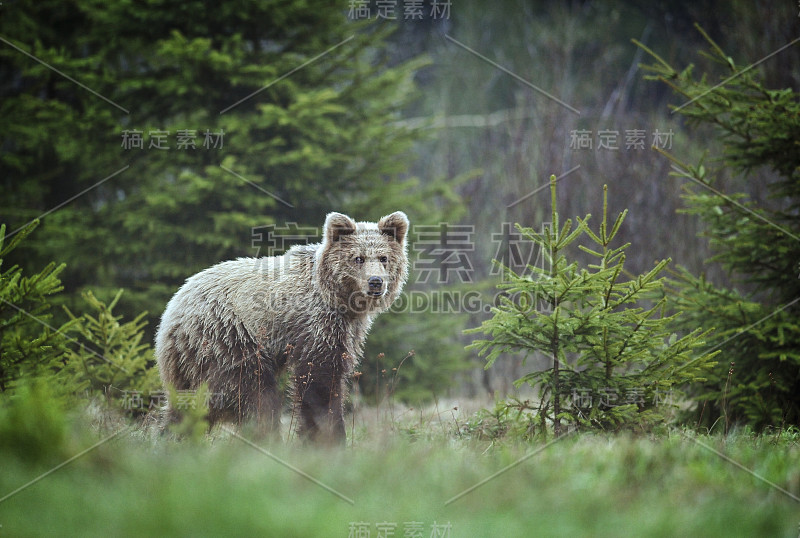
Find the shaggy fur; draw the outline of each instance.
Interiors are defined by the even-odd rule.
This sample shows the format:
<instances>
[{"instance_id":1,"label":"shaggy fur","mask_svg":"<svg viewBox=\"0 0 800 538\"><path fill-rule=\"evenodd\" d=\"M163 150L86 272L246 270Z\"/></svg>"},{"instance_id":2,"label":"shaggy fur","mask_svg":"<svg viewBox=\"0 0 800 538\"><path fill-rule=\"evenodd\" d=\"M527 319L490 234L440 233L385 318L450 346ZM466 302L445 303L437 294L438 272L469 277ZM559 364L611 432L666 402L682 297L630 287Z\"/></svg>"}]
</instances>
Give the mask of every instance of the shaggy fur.
<instances>
[{"instance_id":1,"label":"shaggy fur","mask_svg":"<svg viewBox=\"0 0 800 538\"><path fill-rule=\"evenodd\" d=\"M406 236L409 224L406 214L396 211L376 223L356 222L346 215L331 212L326 218L322 243L292 247L283 257L243 258L221 263L190 277L166 306L156 337L156 357L162 381L178 390L194 390L206 381L212 396L208 421L229 420L239 422L254 416L264 431L278 431L282 399L276 380L287 367L292 373L294 415L299 421L299 433L308 438L344 441L343 403L348 379L359 360L366 337L375 316L389 307L400 294L407 278ZM169 401L166 420L176 420L178 411Z\"/></svg>"}]
</instances>

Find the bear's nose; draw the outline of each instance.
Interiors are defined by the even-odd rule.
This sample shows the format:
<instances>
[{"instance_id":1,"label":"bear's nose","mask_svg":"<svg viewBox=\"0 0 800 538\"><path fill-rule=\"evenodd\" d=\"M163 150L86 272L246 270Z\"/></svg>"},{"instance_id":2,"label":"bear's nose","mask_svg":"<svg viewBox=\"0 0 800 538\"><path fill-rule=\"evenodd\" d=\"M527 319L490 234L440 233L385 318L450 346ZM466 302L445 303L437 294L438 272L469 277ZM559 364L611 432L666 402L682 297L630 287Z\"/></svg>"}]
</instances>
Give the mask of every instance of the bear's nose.
<instances>
[{"instance_id":1,"label":"bear's nose","mask_svg":"<svg viewBox=\"0 0 800 538\"><path fill-rule=\"evenodd\" d=\"M383 279L377 276L373 276L368 279L368 286L370 292L378 292L382 291L383 285Z\"/></svg>"}]
</instances>

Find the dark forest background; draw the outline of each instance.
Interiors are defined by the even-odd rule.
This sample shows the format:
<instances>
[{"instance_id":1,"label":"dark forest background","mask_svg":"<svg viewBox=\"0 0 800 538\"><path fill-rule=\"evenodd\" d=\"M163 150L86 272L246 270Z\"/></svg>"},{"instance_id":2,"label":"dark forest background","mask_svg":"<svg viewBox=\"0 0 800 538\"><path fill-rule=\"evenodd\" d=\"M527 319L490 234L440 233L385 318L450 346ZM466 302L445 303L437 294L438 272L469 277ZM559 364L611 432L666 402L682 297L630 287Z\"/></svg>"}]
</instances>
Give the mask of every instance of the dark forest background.
<instances>
[{"instance_id":1,"label":"dark forest background","mask_svg":"<svg viewBox=\"0 0 800 538\"><path fill-rule=\"evenodd\" d=\"M41 223L3 259L3 271L18 264L28 276L45 270L50 262L66 265L57 276L64 290L27 302L4 298L5 344L48 330L36 322L23 331L17 327L33 318L7 306L14 303L30 312L44 301L53 306L35 317L55 329L77 316L111 302L124 289L113 310L125 322L141 316L141 355L152 368L151 341L166 302L187 277L221 260L270 252L317 235L327 212L336 210L367 221L402 208L413 223L409 293L429 302L381 316L368 341L359 388L365 396L379 399L389 392L411 403L445 395L506 396L522 373L522 358L511 354L487 371L462 330L479 325L489 314L483 307L443 310L441 294L462 298L474 289L490 304L500 278L491 261L504 258L513 223L540 229L550 215L547 181L555 173L561 215L602 214L602 185L607 184L610 209L629 212L618 240L632 243L627 268L638 275L665 257L707 281L776 306L782 303L720 262L706 236L708 224L695 213L683 213L686 181L669 176L671 161L651 147L657 132L666 135L660 146L685 162L723 163L726 140L713 122L693 123L667 107L685 102L665 84L645 79L639 64L654 62L636 40L681 70L693 63L696 77L718 82L730 73L701 52L710 48L695 22L742 68L768 55L800 35L796 2L690 1L451 2L422 2L418 11L405 10L411 2L395 2L394 19L377 4L340 1L119 2L40 0L2 2L0 17L0 221L5 224L6 245L37 217ZM714 185L720 192L741 193L758 208L784 208L788 202L770 190L781 174L766 163L746 169L717 165ZM800 46L792 46L752 69L767 89L800 88ZM593 148L577 148L576 133L589 131ZM627 147L626 135L643 132L644 145ZM22 374L6 365L9 382Z\"/></svg>"}]
</instances>

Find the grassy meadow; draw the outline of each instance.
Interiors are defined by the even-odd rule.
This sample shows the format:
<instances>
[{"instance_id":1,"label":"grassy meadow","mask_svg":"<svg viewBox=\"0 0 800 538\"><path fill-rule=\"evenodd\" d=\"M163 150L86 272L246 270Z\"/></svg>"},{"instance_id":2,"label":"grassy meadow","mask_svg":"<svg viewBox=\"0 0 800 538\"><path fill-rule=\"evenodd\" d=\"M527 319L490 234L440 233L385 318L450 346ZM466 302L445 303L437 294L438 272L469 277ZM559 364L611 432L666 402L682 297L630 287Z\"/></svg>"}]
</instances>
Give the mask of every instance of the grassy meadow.
<instances>
[{"instance_id":1,"label":"grassy meadow","mask_svg":"<svg viewBox=\"0 0 800 538\"><path fill-rule=\"evenodd\" d=\"M559 439L510 440L510 436L487 437L484 427L485 415L453 410L439 411L360 409L349 428L347 448L305 447L294 439L277 442L253 441L247 429L218 428L193 443L159 436L150 429L93 413L67 422L59 442L36 449L18 442L17 449L0 452L0 536L325 536L358 537L397 536L749 536L797 537L800 517L800 433L795 429L756 437L747 431L710 435L667 429L652 435L570 433ZM56 469L59 464L89 448L87 452ZM31 439L43 433L30 430Z\"/></svg>"}]
</instances>

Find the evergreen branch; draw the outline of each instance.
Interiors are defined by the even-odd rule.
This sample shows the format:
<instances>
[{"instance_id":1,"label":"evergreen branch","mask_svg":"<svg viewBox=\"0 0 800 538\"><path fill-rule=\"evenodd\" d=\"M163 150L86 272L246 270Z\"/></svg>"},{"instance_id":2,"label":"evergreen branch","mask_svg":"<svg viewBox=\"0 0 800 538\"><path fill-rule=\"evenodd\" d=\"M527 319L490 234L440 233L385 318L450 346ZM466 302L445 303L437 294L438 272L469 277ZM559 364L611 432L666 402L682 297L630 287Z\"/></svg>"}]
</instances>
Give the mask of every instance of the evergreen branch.
<instances>
[{"instance_id":1,"label":"evergreen branch","mask_svg":"<svg viewBox=\"0 0 800 538\"><path fill-rule=\"evenodd\" d=\"M657 54L645 45L635 38L630 41L640 48L644 50L652 57L656 59L662 66L666 70L671 74L669 75L673 77L677 76L677 74L668 62L663 59ZM640 65L640 67L648 67L646 66Z\"/></svg>"},{"instance_id":2,"label":"evergreen branch","mask_svg":"<svg viewBox=\"0 0 800 538\"><path fill-rule=\"evenodd\" d=\"M0 264L7 253L11 251L35 229L39 225L40 221L38 218L31 221L13 233L5 235L6 225L4 224L0 225ZM8 239L11 238L9 243L5 244L6 239Z\"/></svg>"},{"instance_id":3,"label":"evergreen branch","mask_svg":"<svg viewBox=\"0 0 800 538\"><path fill-rule=\"evenodd\" d=\"M721 82L702 93L698 96L674 109L673 109L671 113L677 112L690 104L704 97L716 89L725 85L729 82L741 76L770 58L799 42L800 42L800 36L776 50L745 68L728 77ZM712 41L708 38L712 45L719 49L719 47ZM731 67L735 70L735 69L730 60ZM724 55L720 49L720 53L724 58ZM708 36L703 32L706 37Z\"/></svg>"},{"instance_id":4,"label":"evergreen branch","mask_svg":"<svg viewBox=\"0 0 800 538\"><path fill-rule=\"evenodd\" d=\"M630 291L615 302L615 304L610 308L615 308L629 301L634 296L647 287L651 283L652 279L656 277L671 260L670 258L669 258L660 262L650 271L644 275L638 276L635 280L630 282Z\"/></svg>"},{"instance_id":5,"label":"evergreen branch","mask_svg":"<svg viewBox=\"0 0 800 538\"><path fill-rule=\"evenodd\" d=\"M57 334L62 334L66 340L74 343L78 343L83 350L84 346L81 343L63 333L72 326L72 322L69 322L59 329L57 329L41 319L33 315L21 308L9 302L4 299L0 298L0 300L38 323L52 330ZM85 348L89 352L108 363L129 373L125 368L119 365L116 365L111 361L99 353L91 349Z\"/></svg>"},{"instance_id":6,"label":"evergreen branch","mask_svg":"<svg viewBox=\"0 0 800 538\"><path fill-rule=\"evenodd\" d=\"M624 265L624 261L625 259L623 254L620 263L616 265L614 273L608 283L608 287L607 291L604 296L603 307L607 309L609 307L610 297L615 284L618 277Z\"/></svg>"},{"instance_id":7,"label":"evergreen branch","mask_svg":"<svg viewBox=\"0 0 800 538\"><path fill-rule=\"evenodd\" d=\"M671 167L678 173L679 177L685 177L712 192L732 205L757 218L796 241L800 242L800 237L787 230L781 226L762 216L751 209L734 200L734 199L718 190L706 183L694 177L690 172L675 165ZM654 148L661 153L666 155L668 154L659 148Z\"/></svg>"},{"instance_id":8,"label":"evergreen branch","mask_svg":"<svg viewBox=\"0 0 800 538\"><path fill-rule=\"evenodd\" d=\"M613 360L615 362L619 361L631 340L646 323L655 311L657 307L665 302L663 298L659 303L637 320L637 322L630 334L622 341L620 348Z\"/></svg>"}]
</instances>

